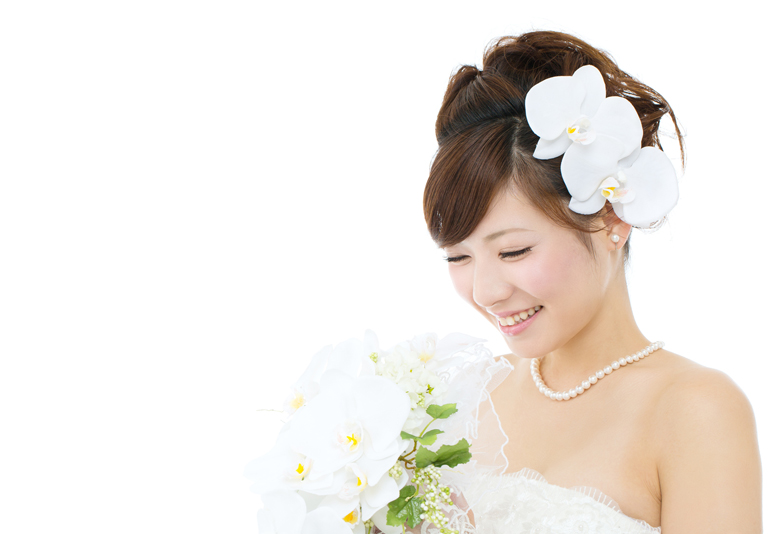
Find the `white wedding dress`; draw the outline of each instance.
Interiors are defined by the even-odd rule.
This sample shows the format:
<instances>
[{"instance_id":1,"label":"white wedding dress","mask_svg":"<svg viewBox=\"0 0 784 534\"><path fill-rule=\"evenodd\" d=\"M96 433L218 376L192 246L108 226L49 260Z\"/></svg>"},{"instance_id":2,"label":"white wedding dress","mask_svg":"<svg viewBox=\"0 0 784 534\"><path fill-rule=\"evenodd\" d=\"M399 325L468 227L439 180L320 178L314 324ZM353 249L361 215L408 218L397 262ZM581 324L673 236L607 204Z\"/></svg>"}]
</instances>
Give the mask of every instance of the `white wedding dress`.
<instances>
[{"instance_id":1,"label":"white wedding dress","mask_svg":"<svg viewBox=\"0 0 784 534\"><path fill-rule=\"evenodd\" d=\"M476 532L483 534L651 534L661 532L660 528L655 528L642 521L624 515L617 504L611 499L597 490L590 488L565 488L550 484L536 471L525 469L519 472L501 475L490 475L485 478L477 478L464 493L465 500L471 504L476 525Z\"/></svg>"},{"instance_id":2,"label":"white wedding dress","mask_svg":"<svg viewBox=\"0 0 784 534\"><path fill-rule=\"evenodd\" d=\"M487 352L454 376L451 382L458 406L463 405L463 420L447 430L447 438L468 437L474 459L470 464L456 468L443 482L451 487L457 493L460 510L452 517L451 528L457 528L461 534L658 534L662 529L625 515L615 501L597 489L586 487L565 488L548 483L542 475L530 468L507 474L508 463L502 448L508 441L490 400L490 392L498 386L514 367L504 358L495 359ZM472 511L474 525L469 521L466 510Z\"/></svg>"}]
</instances>

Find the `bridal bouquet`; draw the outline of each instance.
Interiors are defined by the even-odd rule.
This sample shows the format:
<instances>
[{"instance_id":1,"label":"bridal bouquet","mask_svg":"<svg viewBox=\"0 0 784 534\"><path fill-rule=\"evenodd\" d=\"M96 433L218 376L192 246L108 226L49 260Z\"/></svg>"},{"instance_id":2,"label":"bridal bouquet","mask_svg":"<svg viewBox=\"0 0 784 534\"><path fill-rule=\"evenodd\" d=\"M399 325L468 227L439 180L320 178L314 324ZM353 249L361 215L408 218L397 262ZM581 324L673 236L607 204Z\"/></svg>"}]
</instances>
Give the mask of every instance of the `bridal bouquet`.
<instances>
[{"instance_id":1,"label":"bridal bouquet","mask_svg":"<svg viewBox=\"0 0 784 534\"><path fill-rule=\"evenodd\" d=\"M248 465L245 476L254 480L252 490L262 494L263 507L258 514L260 534L367 534L380 531L386 534L399 534L424 522L430 532L457 534L457 530L449 528L446 513L452 505L450 488L440 484L442 470L466 463L472 458L468 439L453 440L461 433L444 431L451 421L453 428L466 425L457 414L460 392L450 386L450 379L481 340L455 333L440 340L431 334L419 336L384 351L379 349L376 336L369 331L363 340L354 339L325 348L315 355L306 371L293 386L284 408L287 418L271 451Z\"/></svg>"}]
</instances>

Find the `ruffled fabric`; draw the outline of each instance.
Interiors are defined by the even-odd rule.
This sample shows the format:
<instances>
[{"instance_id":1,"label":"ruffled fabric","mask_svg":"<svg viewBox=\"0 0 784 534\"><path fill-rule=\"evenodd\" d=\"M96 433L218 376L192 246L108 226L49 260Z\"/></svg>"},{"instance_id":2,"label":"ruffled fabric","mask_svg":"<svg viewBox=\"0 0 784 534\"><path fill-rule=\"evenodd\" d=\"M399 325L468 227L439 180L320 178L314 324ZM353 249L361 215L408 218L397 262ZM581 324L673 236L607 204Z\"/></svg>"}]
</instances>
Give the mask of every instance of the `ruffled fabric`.
<instances>
[{"instance_id":1,"label":"ruffled fabric","mask_svg":"<svg viewBox=\"0 0 784 534\"><path fill-rule=\"evenodd\" d=\"M595 488L583 487L565 488L548 483L540 473L530 469L525 469L519 472L500 476L492 474L481 475L474 479L465 492L466 501L471 502L476 524L474 532L484 534L661 534L661 528L651 526L643 521L624 515L616 502ZM489 493L486 488L493 488Z\"/></svg>"}]
</instances>

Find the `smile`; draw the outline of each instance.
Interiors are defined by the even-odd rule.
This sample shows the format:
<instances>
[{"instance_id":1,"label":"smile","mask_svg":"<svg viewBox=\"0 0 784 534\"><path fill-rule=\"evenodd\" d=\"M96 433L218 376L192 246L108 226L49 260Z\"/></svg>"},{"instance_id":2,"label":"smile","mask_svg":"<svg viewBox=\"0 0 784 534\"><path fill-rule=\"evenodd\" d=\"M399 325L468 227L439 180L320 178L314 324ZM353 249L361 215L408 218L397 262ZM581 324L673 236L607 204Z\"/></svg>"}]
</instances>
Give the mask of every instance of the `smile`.
<instances>
[{"instance_id":1,"label":"smile","mask_svg":"<svg viewBox=\"0 0 784 534\"><path fill-rule=\"evenodd\" d=\"M498 325L502 333L509 336L513 336L525 330L533 321L543 307L541 306L536 306L529 309L509 316L497 318Z\"/></svg>"},{"instance_id":2,"label":"smile","mask_svg":"<svg viewBox=\"0 0 784 534\"><path fill-rule=\"evenodd\" d=\"M511 326L519 323L526 320L540 310L543 306L536 306L517 314L511 315L506 317L498 318L498 324L501 326Z\"/></svg>"}]
</instances>

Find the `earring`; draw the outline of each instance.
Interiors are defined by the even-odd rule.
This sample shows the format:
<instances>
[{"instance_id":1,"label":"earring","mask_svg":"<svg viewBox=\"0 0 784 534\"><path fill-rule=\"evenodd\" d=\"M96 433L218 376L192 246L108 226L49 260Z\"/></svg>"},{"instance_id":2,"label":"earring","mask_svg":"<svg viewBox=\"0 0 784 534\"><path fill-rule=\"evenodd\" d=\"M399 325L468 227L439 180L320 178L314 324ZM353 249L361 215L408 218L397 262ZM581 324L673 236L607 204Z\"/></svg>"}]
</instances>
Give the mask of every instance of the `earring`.
<instances>
[{"instance_id":1,"label":"earring","mask_svg":"<svg viewBox=\"0 0 784 534\"><path fill-rule=\"evenodd\" d=\"M612 234L611 237L612 242L617 243L620 241L620 236L616 234Z\"/></svg>"}]
</instances>

